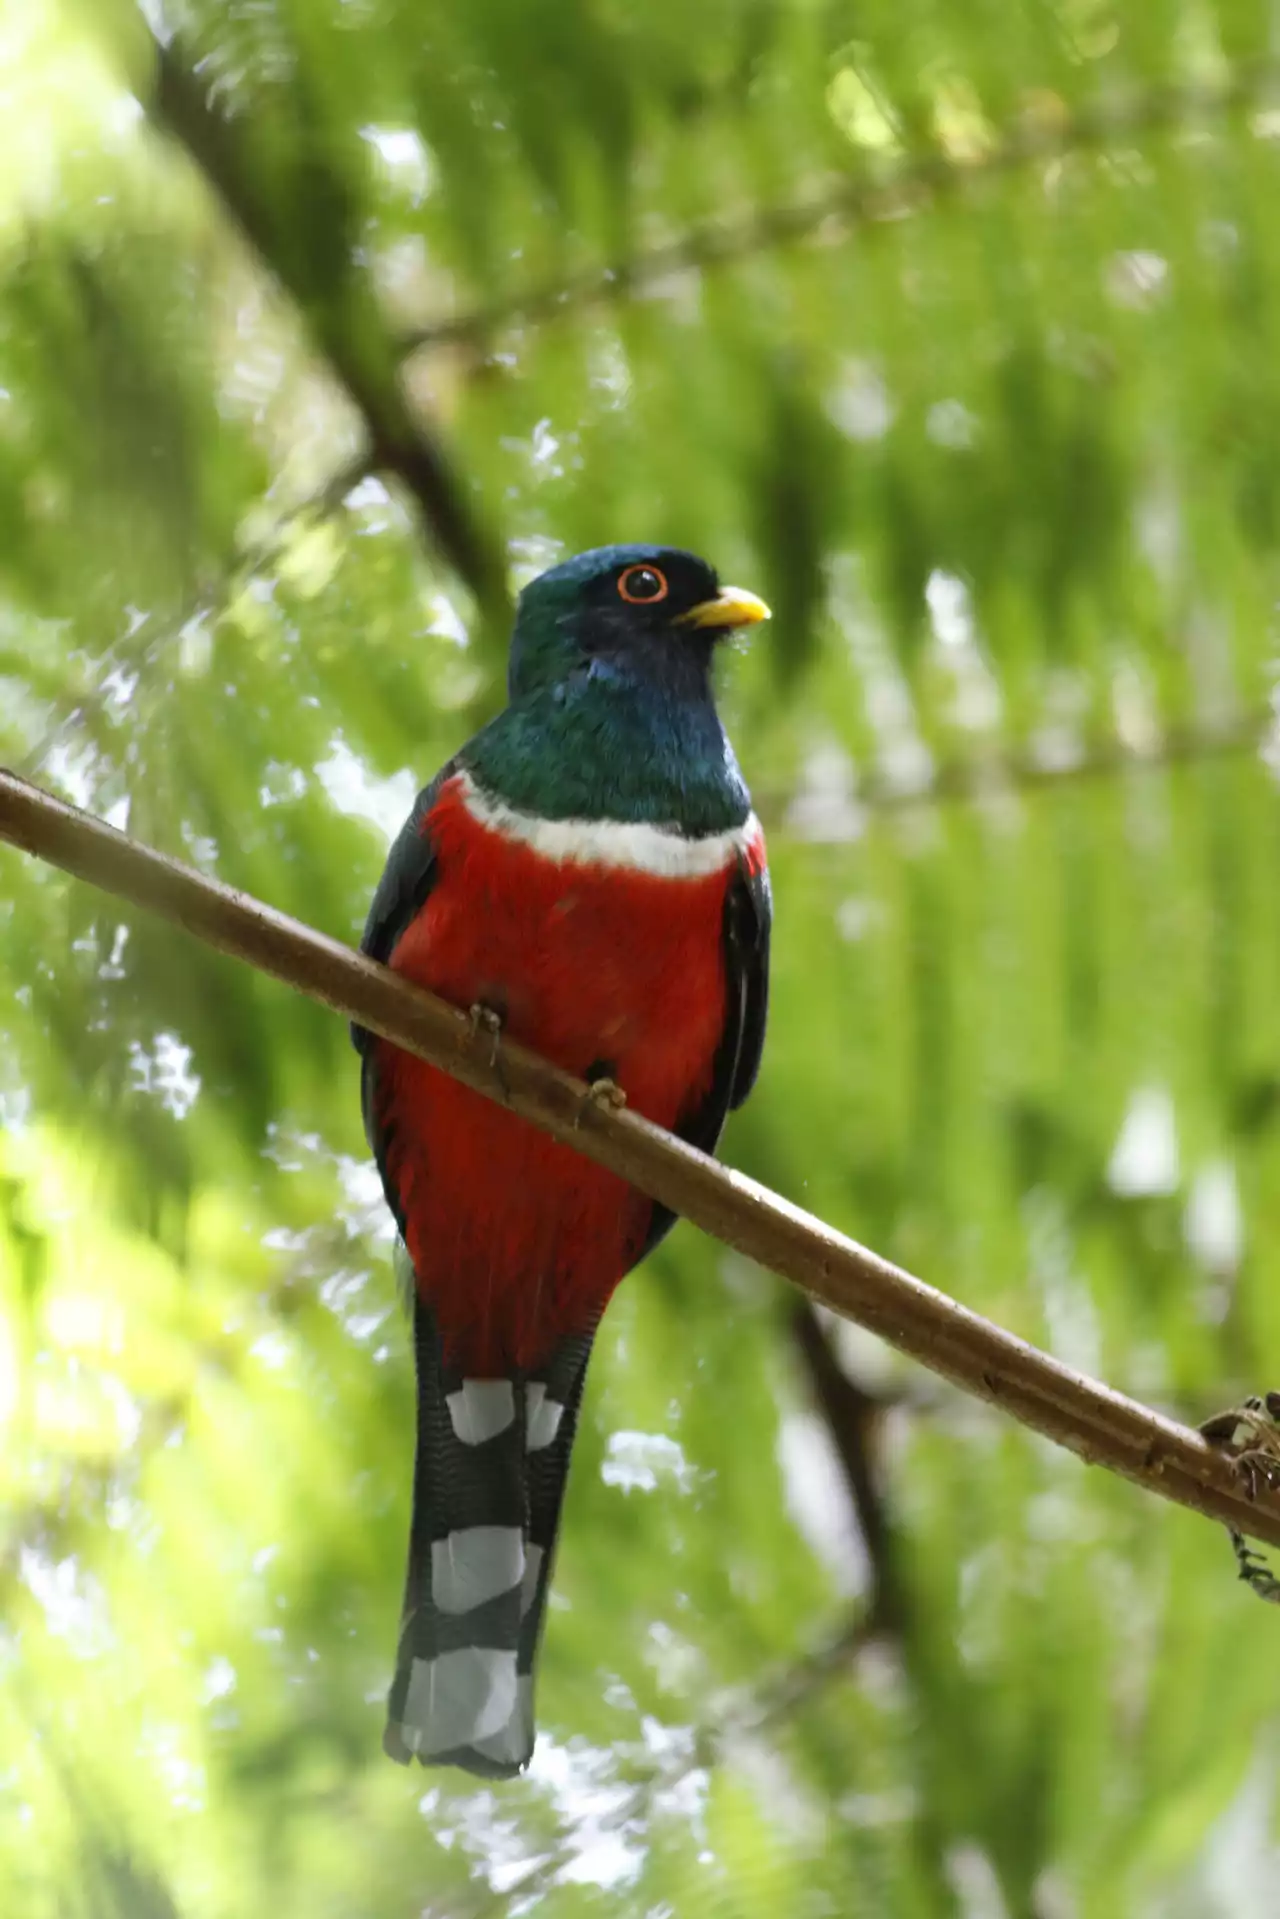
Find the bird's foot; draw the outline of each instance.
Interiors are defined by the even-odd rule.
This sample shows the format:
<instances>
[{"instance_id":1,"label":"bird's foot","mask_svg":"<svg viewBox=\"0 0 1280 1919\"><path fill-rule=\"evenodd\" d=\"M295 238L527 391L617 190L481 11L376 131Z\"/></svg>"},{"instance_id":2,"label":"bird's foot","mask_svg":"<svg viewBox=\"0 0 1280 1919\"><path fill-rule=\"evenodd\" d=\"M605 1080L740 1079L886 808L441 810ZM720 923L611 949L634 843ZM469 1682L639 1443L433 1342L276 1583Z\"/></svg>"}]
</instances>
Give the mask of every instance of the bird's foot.
<instances>
[{"instance_id":1,"label":"bird's foot","mask_svg":"<svg viewBox=\"0 0 1280 1919\"><path fill-rule=\"evenodd\" d=\"M627 1096L624 1090L611 1076L604 1075L590 1077L587 1090L579 1104L574 1123L575 1128L579 1127L588 1110L594 1107L608 1111L620 1111L627 1105Z\"/></svg>"},{"instance_id":2,"label":"bird's foot","mask_svg":"<svg viewBox=\"0 0 1280 1919\"><path fill-rule=\"evenodd\" d=\"M1223 1411L1204 1422L1199 1429L1206 1440L1228 1454L1240 1478L1243 1491L1250 1500L1256 1499L1259 1490L1280 1487L1280 1392L1273 1391L1248 1397L1240 1406ZM1280 1579L1272 1573L1264 1557L1252 1548L1236 1527L1227 1527L1241 1578L1263 1601L1280 1605Z\"/></svg>"},{"instance_id":3,"label":"bird's foot","mask_svg":"<svg viewBox=\"0 0 1280 1919\"><path fill-rule=\"evenodd\" d=\"M1263 1395L1251 1395L1240 1406L1228 1409L1203 1422L1199 1430L1208 1441L1227 1453L1236 1467L1248 1497L1255 1498L1260 1487L1280 1486L1280 1392L1270 1391Z\"/></svg>"},{"instance_id":4,"label":"bird's foot","mask_svg":"<svg viewBox=\"0 0 1280 1919\"><path fill-rule=\"evenodd\" d=\"M484 1002L476 1002L469 1009L469 1025L468 1046L473 1048L483 1033L489 1037L489 1068L497 1082L504 1100L510 1100L510 1090L501 1059L500 1042L504 1024L504 1016L500 1010Z\"/></svg>"}]
</instances>

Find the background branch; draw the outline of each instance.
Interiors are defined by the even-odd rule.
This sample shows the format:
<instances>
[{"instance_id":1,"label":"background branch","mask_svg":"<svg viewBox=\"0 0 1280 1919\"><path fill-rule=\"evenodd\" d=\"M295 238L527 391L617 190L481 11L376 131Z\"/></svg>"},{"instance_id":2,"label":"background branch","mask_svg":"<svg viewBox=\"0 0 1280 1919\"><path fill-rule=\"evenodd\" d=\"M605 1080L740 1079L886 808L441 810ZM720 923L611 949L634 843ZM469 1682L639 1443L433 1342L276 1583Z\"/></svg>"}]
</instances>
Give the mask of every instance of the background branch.
<instances>
[{"instance_id":1,"label":"background branch","mask_svg":"<svg viewBox=\"0 0 1280 1919\"><path fill-rule=\"evenodd\" d=\"M488 1035L477 1045L466 1015L339 943L134 841L11 774L0 772L0 837L287 983L512 1109L701 1227L976 1396L988 1400L1085 1459L1269 1543L1280 1544L1280 1503L1271 1494L1252 1504L1230 1462L1188 1429L1074 1371L746 1178L629 1112L613 1113L586 1099L586 1086L513 1041L501 1042L501 1087L491 1064Z\"/></svg>"},{"instance_id":2,"label":"background branch","mask_svg":"<svg viewBox=\"0 0 1280 1919\"><path fill-rule=\"evenodd\" d=\"M1049 161L1111 148L1121 141L1156 134L1267 103L1280 85L1280 67L1271 59L1233 64L1219 84L1143 87L1110 95L1074 110L1056 96L1032 118L993 133L986 149L963 159L941 150L910 156L876 177L852 173L791 204L751 209L734 217L697 224L681 235L652 249L525 290L456 316L430 322L406 337L405 353L448 345L483 344L493 333L516 322L544 322L593 305L618 303L650 290L671 276L734 264L767 251L879 225L988 181Z\"/></svg>"},{"instance_id":3,"label":"background branch","mask_svg":"<svg viewBox=\"0 0 1280 1919\"><path fill-rule=\"evenodd\" d=\"M809 1301L798 1298L790 1311L790 1332L817 1407L838 1456L854 1514L872 1569L870 1601L861 1639L875 1633L900 1634L903 1624L903 1597L897 1569L893 1538L875 1459L877 1431L885 1409L883 1401L850 1376L841 1365L817 1311Z\"/></svg>"},{"instance_id":4,"label":"background branch","mask_svg":"<svg viewBox=\"0 0 1280 1919\"><path fill-rule=\"evenodd\" d=\"M1276 734L1276 715L1269 707L1251 710L1220 722L1162 728L1149 744L1133 745L1116 738L1089 748L1064 763L1052 763L1042 749L987 754L977 751L938 763L925 784L911 784L875 773L859 774L849 792L807 794L803 786L789 795L777 791L761 794L756 809L766 826L786 824L806 840L847 839L849 813L881 816L946 805L970 805L1136 774L1157 773L1175 767L1248 753L1259 755ZM824 831L821 814L829 804L839 816L831 831ZM812 821L800 812L811 804L815 815Z\"/></svg>"},{"instance_id":5,"label":"background branch","mask_svg":"<svg viewBox=\"0 0 1280 1919\"><path fill-rule=\"evenodd\" d=\"M875 1465L875 1429L885 1409L883 1401L853 1380L840 1365L816 1308L806 1300L796 1300L790 1314L790 1329L817 1405L839 1457L872 1570L870 1595L842 1625L737 1697L726 1700L716 1716L695 1727L688 1750L674 1761L650 1764L611 1814L608 1825L619 1828L636 1819L647 1820L659 1795L670 1793L695 1771L733 1760L736 1748L794 1717L873 1642L901 1635L904 1605L896 1571L889 1521ZM521 1897L555 1882L573 1854L570 1845L536 1862L517 1884Z\"/></svg>"},{"instance_id":6,"label":"background branch","mask_svg":"<svg viewBox=\"0 0 1280 1919\"><path fill-rule=\"evenodd\" d=\"M16 770L29 779L39 773L56 747L66 741L87 716L102 705L111 676L123 667L144 677L191 622L206 619L213 623L226 609L232 594L247 581L280 561L291 539L306 522L317 526L338 513L349 495L372 470L367 456L346 462L311 496L295 503L262 535L238 549L224 576L187 606L164 630L146 642L140 653L133 650L130 635L111 643L97 659L93 685L82 692L73 705L55 720L18 762Z\"/></svg>"},{"instance_id":7,"label":"background branch","mask_svg":"<svg viewBox=\"0 0 1280 1919\"><path fill-rule=\"evenodd\" d=\"M234 121L216 107L210 92L180 53L177 39L165 45L155 40L155 84L147 109L154 123L184 148L233 221L298 308L313 346L362 418L369 442L369 465L394 476L413 494L435 546L474 594L488 618L504 619L508 600L502 551L475 514L465 484L443 449L410 410L400 380L396 354L366 276L353 266L346 197L342 184L310 147L298 165L297 194L282 194L279 214L263 186L273 178L254 153L252 113L242 111ZM298 223L297 207L308 207L308 219Z\"/></svg>"},{"instance_id":8,"label":"background branch","mask_svg":"<svg viewBox=\"0 0 1280 1919\"><path fill-rule=\"evenodd\" d=\"M717 1718L692 1727L690 1740L676 1753L660 1758L645 1757L626 1765L625 1781L612 1805L602 1814L593 1811L593 1837L598 1841L601 1834L649 1828L662 1799L670 1799L689 1778L718 1764L732 1763L737 1749L797 1711L879 1634L867 1613L859 1615L730 1703ZM562 1881L580 1851L577 1831L569 1830L550 1851L542 1851L513 1876L504 1873L502 1884L459 1908L452 1919L496 1919L496 1915L510 1912L517 1901L520 1911Z\"/></svg>"}]
</instances>

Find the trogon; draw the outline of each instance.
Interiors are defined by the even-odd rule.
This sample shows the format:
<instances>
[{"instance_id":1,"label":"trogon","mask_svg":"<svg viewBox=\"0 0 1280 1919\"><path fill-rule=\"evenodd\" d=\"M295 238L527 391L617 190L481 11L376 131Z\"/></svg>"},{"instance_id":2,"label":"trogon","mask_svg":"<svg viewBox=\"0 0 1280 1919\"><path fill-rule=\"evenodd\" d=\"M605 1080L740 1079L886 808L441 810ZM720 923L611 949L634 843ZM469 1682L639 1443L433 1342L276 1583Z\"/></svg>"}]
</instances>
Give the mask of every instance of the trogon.
<instances>
[{"instance_id":1,"label":"trogon","mask_svg":"<svg viewBox=\"0 0 1280 1919\"><path fill-rule=\"evenodd\" d=\"M393 845L364 931L363 951L610 1094L617 1087L632 1109L708 1152L757 1077L766 1020L771 904L763 835L713 701L710 666L718 639L768 616L765 605L688 552L647 545L591 550L539 576L521 593L511 649L508 706L453 757L420 795ZM410 1269L417 1384L417 1443L407 1581L384 1747L395 1760L453 1764L487 1777L511 1777L529 1763L534 1743L533 1676L578 1408L594 1332L616 1284L672 1227L672 1213L507 1110L383 1040L358 1030L365 1126Z\"/></svg>"}]
</instances>

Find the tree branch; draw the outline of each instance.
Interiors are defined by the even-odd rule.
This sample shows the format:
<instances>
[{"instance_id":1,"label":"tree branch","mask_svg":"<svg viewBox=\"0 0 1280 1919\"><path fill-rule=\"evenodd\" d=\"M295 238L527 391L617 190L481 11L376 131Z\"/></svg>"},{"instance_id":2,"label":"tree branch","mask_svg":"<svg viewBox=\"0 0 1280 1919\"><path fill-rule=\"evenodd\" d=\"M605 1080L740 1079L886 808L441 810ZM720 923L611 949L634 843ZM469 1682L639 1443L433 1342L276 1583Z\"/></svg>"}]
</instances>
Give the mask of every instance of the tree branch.
<instances>
[{"instance_id":1,"label":"tree branch","mask_svg":"<svg viewBox=\"0 0 1280 1919\"><path fill-rule=\"evenodd\" d=\"M154 123L181 145L264 265L295 303L315 348L365 423L372 464L398 478L414 496L438 550L470 588L487 617L505 621L509 606L502 552L475 517L465 485L443 451L410 412L400 381L397 355L364 273L354 270L339 233L318 235L313 259L306 236L328 219L339 225L346 208L342 185L317 157L314 140L296 171L313 204L289 204L278 216L263 188L261 159L176 50L178 42L154 40L155 87L147 109Z\"/></svg>"},{"instance_id":2,"label":"tree branch","mask_svg":"<svg viewBox=\"0 0 1280 1919\"><path fill-rule=\"evenodd\" d=\"M1267 708L1246 711L1216 723L1165 727L1149 744L1129 745L1117 737L1081 751L1077 757L1055 763L1033 749L972 753L938 762L925 782L910 785L872 770L830 796L834 819L829 829L798 819L793 809L812 801L820 816L827 796L808 794L802 786L788 795L776 790L757 795L757 812L767 827L786 821L810 843L850 838L850 815L883 816L942 806L990 803L1071 785L1164 771L1200 762L1251 753L1258 756L1277 733L1277 715Z\"/></svg>"},{"instance_id":3,"label":"tree branch","mask_svg":"<svg viewBox=\"0 0 1280 1919\"><path fill-rule=\"evenodd\" d=\"M1272 1544L1280 1544L1280 1501L1267 1489L1256 1504L1249 1500L1231 1463L1192 1432L1062 1364L758 1185L628 1111L614 1112L586 1099L585 1086L514 1041L502 1041L500 1082L490 1061L490 1036L474 1037L467 1015L321 934L136 842L7 772L0 772L0 838L182 928L212 946L300 990L511 1109L715 1236L979 1398L995 1404L1038 1433L1160 1495Z\"/></svg>"},{"instance_id":4,"label":"tree branch","mask_svg":"<svg viewBox=\"0 0 1280 1919\"><path fill-rule=\"evenodd\" d=\"M442 317L411 333L402 344L405 353L449 345L485 343L494 332L517 322L539 323L591 306L618 302L650 290L673 275L730 265L764 252L863 228L875 228L982 183L1073 154L1097 152L1138 136L1167 131L1266 103L1280 84L1280 66L1272 59L1238 62L1218 84L1144 87L1109 95L1072 111L1065 101L1051 100L1052 112L995 133L990 145L971 157L955 158L942 150L911 156L877 179L860 172L837 180L810 196L782 206L750 209L735 217L697 224L670 242L503 298L454 317Z\"/></svg>"},{"instance_id":5,"label":"tree branch","mask_svg":"<svg viewBox=\"0 0 1280 1919\"><path fill-rule=\"evenodd\" d=\"M875 1430L884 1414L884 1401L850 1376L838 1360L813 1304L807 1300L795 1300L790 1317L791 1336L804 1366L814 1398L841 1464L855 1518L870 1562L872 1579L865 1634L900 1634L903 1626L903 1601L891 1525L875 1465Z\"/></svg>"}]
</instances>

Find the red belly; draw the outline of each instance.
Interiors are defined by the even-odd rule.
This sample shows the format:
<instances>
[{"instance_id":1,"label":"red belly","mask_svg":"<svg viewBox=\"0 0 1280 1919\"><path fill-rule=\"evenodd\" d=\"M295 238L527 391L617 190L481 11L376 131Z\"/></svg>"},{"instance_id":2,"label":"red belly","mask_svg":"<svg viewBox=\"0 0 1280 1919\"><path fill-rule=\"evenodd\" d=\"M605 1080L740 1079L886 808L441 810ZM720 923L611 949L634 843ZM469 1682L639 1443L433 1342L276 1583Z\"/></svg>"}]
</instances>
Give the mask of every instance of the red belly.
<instances>
[{"instance_id":1,"label":"red belly","mask_svg":"<svg viewBox=\"0 0 1280 1919\"><path fill-rule=\"evenodd\" d=\"M709 1088L726 1010L721 918L730 869L695 879L673 879L596 866L556 864L476 823L457 793L446 788L429 819L438 859L436 887L391 957L393 968L463 1008L479 1000L504 1010L507 1031L576 1075L605 1061L634 1109L667 1128L696 1107ZM381 1042L376 1051L379 1114L391 1132L386 1165L399 1197L419 1287L436 1311L449 1359L480 1377L538 1363L564 1334L580 1329L602 1310L617 1283L640 1255L652 1204L629 1185L415 1058Z\"/></svg>"}]
</instances>

